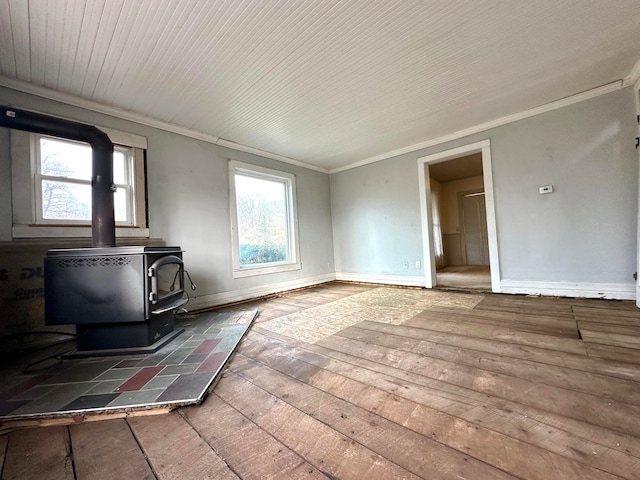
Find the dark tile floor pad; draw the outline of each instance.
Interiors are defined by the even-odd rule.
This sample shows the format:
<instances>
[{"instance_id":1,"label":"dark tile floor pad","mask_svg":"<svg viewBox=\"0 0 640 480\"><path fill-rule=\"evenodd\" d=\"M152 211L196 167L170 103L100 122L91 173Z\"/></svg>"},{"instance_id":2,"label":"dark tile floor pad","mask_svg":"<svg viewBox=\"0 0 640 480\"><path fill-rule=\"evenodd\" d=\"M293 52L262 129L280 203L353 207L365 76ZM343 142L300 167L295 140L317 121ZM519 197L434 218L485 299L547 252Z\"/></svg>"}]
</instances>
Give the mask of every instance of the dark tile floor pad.
<instances>
[{"instance_id":1,"label":"dark tile floor pad","mask_svg":"<svg viewBox=\"0 0 640 480\"><path fill-rule=\"evenodd\" d=\"M64 359L24 373L24 364L16 360L0 368L0 421L35 418L51 418L92 412L96 413L179 406L201 402L211 386L218 377L257 315L256 311L242 312L210 312L176 320L176 329L184 327L184 332L155 353L120 356Z\"/></svg>"}]
</instances>

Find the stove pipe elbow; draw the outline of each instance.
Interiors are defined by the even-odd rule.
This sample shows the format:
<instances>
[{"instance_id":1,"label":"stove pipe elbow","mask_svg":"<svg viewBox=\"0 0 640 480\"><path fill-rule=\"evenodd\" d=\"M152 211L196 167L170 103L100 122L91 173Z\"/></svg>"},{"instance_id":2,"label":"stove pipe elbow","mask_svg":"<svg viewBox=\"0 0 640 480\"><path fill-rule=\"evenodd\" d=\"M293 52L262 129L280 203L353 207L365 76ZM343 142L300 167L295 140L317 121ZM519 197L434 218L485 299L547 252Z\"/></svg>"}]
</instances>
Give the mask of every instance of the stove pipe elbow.
<instances>
[{"instance_id":1,"label":"stove pipe elbow","mask_svg":"<svg viewBox=\"0 0 640 480\"><path fill-rule=\"evenodd\" d=\"M115 247L114 187L113 180L113 144L106 134L94 126L57 118L52 116L21 110L6 106L0 106L0 127L4 127L79 141L89 143L92 149L92 247Z\"/></svg>"}]
</instances>

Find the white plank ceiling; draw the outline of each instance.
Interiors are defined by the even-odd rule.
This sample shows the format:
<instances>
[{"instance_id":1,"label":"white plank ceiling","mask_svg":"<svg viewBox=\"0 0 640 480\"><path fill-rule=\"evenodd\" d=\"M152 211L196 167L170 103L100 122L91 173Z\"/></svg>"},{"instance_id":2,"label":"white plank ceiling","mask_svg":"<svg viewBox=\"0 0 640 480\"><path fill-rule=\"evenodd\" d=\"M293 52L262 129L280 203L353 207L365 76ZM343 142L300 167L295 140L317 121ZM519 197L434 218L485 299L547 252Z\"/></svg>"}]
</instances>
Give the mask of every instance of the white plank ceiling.
<instances>
[{"instance_id":1,"label":"white plank ceiling","mask_svg":"<svg viewBox=\"0 0 640 480\"><path fill-rule=\"evenodd\" d=\"M19 83L23 82L123 110L328 169L333 169L514 114L627 77L640 57L640 0L631 0L211 0L0 0L0 77Z\"/></svg>"}]
</instances>

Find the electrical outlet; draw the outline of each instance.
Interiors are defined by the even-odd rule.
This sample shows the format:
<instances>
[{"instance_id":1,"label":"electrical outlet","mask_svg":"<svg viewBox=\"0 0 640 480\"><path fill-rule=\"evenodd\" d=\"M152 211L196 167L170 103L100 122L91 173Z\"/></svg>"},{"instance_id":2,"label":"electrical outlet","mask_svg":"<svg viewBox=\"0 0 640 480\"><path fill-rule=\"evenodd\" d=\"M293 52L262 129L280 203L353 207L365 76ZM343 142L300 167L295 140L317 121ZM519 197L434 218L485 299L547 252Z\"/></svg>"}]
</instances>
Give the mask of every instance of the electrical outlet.
<instances>
[{"instance_id":1,"label":"electrical outlet","mask_svg":"<svg viewBox=\"0 0 640 480\"><path fill-rule=\"evenodd\" d=\"M419 260L415 262L415 267L416 269L420 269L421 267L421 263Z\"/></svg>"}]
</instances>

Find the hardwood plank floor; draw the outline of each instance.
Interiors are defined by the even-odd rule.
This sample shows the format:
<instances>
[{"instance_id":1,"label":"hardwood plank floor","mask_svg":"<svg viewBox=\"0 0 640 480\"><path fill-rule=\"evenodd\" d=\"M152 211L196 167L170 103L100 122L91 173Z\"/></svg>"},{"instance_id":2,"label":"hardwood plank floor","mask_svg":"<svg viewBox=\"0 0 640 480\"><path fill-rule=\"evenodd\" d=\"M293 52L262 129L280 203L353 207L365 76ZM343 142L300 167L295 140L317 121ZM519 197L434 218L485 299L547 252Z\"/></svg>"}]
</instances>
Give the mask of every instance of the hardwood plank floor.
<instances>
[{"instance_id":1,"label":"hardwood plank floor","mask_svg":"<svg viewBox=\"0 0 640 480\"><path fill-rule=\"evenodd\" d=\"M34 478L45 478L55 480L66 480L74 478L71 458L69 434L67 427L54 426L47 430L47 434L43 436L42 431L34 430L23 430L14 432L8 445L7 456L2 475L2 479Z\"/></svg>"},{"instance_id":2,"label":"hardwood plank floor","mask_svg":"<svg viewBox=\"0 0 640 480\"><path fill-rule=\"evenodd\" d=\"M366 318L312 344L295 335L295 330L276 333L267 322L309 310L295 321L330 321L332 316L313 318L314 312L336 301L348 299L339 315L349 316L350 305L362 311L364 299L375 302L376 289L385 288L384 308L371 312L415 311L415 305L389 305L395 291L385 287L336 282L225 308L231 311L258 309L261 313L219 383L202 405L182 408L169 414L19 430L0 437L0 475L2 479L57 478L84 479L166 479L213 478L272 479L289 478L394 479L399 478L462 479L617 479L638 480L640 473L640 314L632 302L497 295L488 294L470 305L468 294L457 308L453 292L444 304L422 303L428 306L399 325L386 318ZM434 296L434 292L412 289L412 295Z\"/></svg>"},{"instance_id":3,"label":"hardwood plank floor","mask_svg":"<svg viewBox=\"0 0 640 480\"><path fill-rule=\"evenodd\" d=\"M162 480L176 480L187 478L232 480L238 478L227 466L223 459L218 456L189 424L176 411L166 415L160 416L134 417L128 421L137 440L154 469L156 476Z\"/></svg>"},{"instance_id":4,"label":"hardwood plank floor","mask_svg":"<svg viewBox=\"0 0 640 480\"><path fill-rule=\"evenodd\" d=\"M70 425L71 440L76 478L92 480L116 480L125 478L148 479L157 478L153 473L144 454L134 436L129 423L123 419L116 419L99 422ZM47 431L41 431L42 435L46 436Z\"/></svg>"},{"instance_id":5,"label":"hardwood plank floor","mask_svg":"<svg viewBox=\"0 0 640 480\"><path fill-rule=\"evenodd\" d=\"M325 475L296 452L286 446L239 411L227 403L214 391L201 406L183 409L182 414L214 451L220 455L240 478L258 478L267 480L283 478L326 479Z\"/></svg>"}]
</instances>

